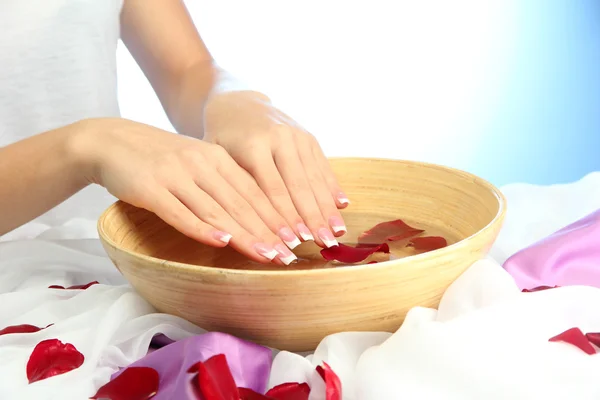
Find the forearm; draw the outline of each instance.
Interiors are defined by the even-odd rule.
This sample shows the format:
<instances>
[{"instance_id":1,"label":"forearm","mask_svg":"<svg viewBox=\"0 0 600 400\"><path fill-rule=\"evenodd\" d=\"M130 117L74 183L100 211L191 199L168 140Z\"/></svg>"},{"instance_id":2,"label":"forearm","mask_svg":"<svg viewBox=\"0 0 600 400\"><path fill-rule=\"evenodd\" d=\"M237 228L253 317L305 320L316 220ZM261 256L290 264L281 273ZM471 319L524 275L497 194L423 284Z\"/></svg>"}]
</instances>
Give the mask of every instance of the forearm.
<instances>
[{"instance_id":1,"label":"forearm","mask_svg":"<svg viewBox=\"0 0 600 400\"><path fill-rule=\"evenodd\" d=\"M202 63L194 66L185 71L177 81L170 89L167 100L162 102L172 124L179 133L198 138L203 138L204 122L204 112L206 104L209 98L234 92L244 95L258 97L269 102L269 97L261 93L251 90L243 83L224 70L212 63Z\"/></svg>"},{"instance_id":2,"label":"forearm","mask_svg":"<svg viewBox=\"0 0 600 400\"><path fill-rule=\"evenodd\" d=\"M196 138L204 138L204 111L210 98L229 92L236 92L241 96L251 96L263 100L269 100L264 95L253 91L245 85L218 67L196 28L192 19L182 0L124 0L121 15L121 36L128 49L142 69L158 96L171 123L179 133ZM227 106L217 118L227 118Z\"/></svg>"},{"instance_id":3,"label":"forearm","mask_svg":"<svg viewBox=\"0 0 600 400\"><path fill-rule=\"evenodd\" d=\"M74 144L74 138L82 128L80 122L68 126L34 136L25 140L0 148L0 235L10 231L42 214L65 200L89 184L85 175L85 169Z\"/></svg>"}]
</instances>

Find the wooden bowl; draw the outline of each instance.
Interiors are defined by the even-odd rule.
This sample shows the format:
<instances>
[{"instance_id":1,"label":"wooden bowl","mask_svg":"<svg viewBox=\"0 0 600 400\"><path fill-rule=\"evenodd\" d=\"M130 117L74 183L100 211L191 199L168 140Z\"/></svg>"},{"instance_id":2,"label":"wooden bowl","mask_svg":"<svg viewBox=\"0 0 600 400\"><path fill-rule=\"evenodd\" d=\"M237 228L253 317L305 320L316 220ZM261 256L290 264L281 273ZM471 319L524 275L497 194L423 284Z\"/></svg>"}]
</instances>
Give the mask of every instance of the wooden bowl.
<instances>
[{"instance_id":1,"label":"wooden bowl","mask_svg":"<svg viewBox=\"0 0 600 400\"><path fill-rule=\"evenodd\" d=\"M180 316L208 330L225 332L272 347L292 351L311 351L326 336L341 331L396 331L409 310L415 306L436 307L446 288L474 262L486 254L497 236L505 214L505 201L500 191L486 181L466 172L435 165L415 162L377 159L339 158L331 160L332 166L352 203L343 213L349 231L340 241L348 243L356 242L358 235L378 223L399 218L432 234L443 235L450 246L435 251L375 264L336 267L308 262L284 268L273 265L264 266L250 263L231 249L216 249L198 243L180 234L153 214L119 201L105 211L99 220L98 229L103 246L118 269L137 291L159 311ZM296 249L300 258L320 259L316 245L304 244Z\"/></svg>"}]
</instances>

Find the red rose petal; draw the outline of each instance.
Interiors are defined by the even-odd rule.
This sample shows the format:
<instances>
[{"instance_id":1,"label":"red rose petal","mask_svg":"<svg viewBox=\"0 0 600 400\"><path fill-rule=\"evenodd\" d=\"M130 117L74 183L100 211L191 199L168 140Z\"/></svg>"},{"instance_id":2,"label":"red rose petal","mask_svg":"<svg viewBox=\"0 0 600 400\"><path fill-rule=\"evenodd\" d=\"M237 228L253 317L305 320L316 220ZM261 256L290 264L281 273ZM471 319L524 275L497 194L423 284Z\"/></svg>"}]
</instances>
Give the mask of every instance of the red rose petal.
<instances>
[{"instance_id":1,"label":"red rose petal","mask_svg":"<svg viewBox=\"0 0 600 400\"><path fill-rule=\"evenodd\" d=\"M541 285L543 286L539 286L529 289L523 289L522 292L533 292L545 290L556 288L560 287L558 286L549 286Z\"/></svg>"},{"instance_id":2,"label":"red rose petal","mask_svg":"<svg viewBox=\"0 0 600 400\"><path fill-rule=\"evenodd\" d=\"M31 354L26 367L27 376L30 384L31 383L68 372L81 366L84 361L84 356L71 343L63 344L59 339L49 339L38 343Z\"/></svg>"},{"instance_id":3,"label":"red rose petal","mask_svg":"<svg viewBox=\"0 0 600 400\"><path fill-rule=\"evenodd\" d=\"M598 332L594 332L590 333L586 333L585 335L589 342L598 347L600 347L600 333Z\"/></svg>"},{"instance_id":4,"label":"red rose petal","mask_svg":"<svg viewBox=\"0 0 600 400\"><path fill-rule=\"evenodd\" d=\"M596 354L596 351L588 339L579 328L574 327L563 332L549 339L550 342L565 342L577 347L581 350L590 355Z\"/></svg>"},{"instance_id":5,"label":"red rose petal","mask_svg":"<svg viewBox=\"0 0 600 400\"><path fill-rule=\"evenodd\" d=\"M317 371L324 381L326 385L326 400L342 400L342 388L340 379L326 362L323 362L323 366L317 366Z\"/></svg>"},{"instance_id":6,"label":"red rose petal","mask_svg":"<svg viewBox=\"0 0 600 400\"><path fill-rule=\"evenodd\" d=\"M402 234L387 237L387 241L397 241L409 239L420 234L424 232L424 230L417 229L413 229L411 230L406 232Z\"/></svg>"},{"instance_id":7,"label":"red rose petal","mask_svg":"<svg viewBox=\"0 0 600 400\"><path fill-rule=\"evenodd\" d=\"M158 391L159 387L159 375L157 371L152 368L146 367L129 367L115 378L100 388L97 392L91 399L126 400L147 400L154 397Z\"/></svg>"},{"instance_id":8,"label":"red rose petal","mask_svg":"<svg viewBox=\"0 0 600 400\"><path fill-rule=\"evenodd\" d=\"M238 387L239 395L239 400L273 400L273 398L267 396L262 394L258 393L251 389L245 388L240 387L239 389Z\"/></svg>"},{"instance_id":9,"label":"red rose petal","mask_svg":"<svg viewBox=\"0 0 600 400\"><path fill-rule=\"evenodd\" d=\"M240 395L234 379L229 368L225 354L219 354L210 358L204 362L200 362L189 368L188 372L199 372L197 376L194 380L198 383L198 388L205 400L239 400Z\"/></svg>"},{"instance_id":10,"label":"red rose petal","mask_svg":"<svg viewBox=\"0 0 600 400\"><path fill-rule=\"evenodd\" d=\"M251 389L241 387L237 388L224 354L218 354L203 362L199 362L191 366L187 372L192 373L198 372L198 376L194 377L193 382L198 382L198 388L202 396L203 400L308 400L310 389L307 383L286 383L276 386L268 391L265 395L258 393Z\"/></svg>"},{"instance_id":11,"label":"red rose petal","mask_svg":"<svg viewBox=\"0 0 600 400\"><path fill-rule=\"evenodd\" d=\"M415 248L415 250L422 251L426 251L424 252L436 250L447 246L447 242L445 238L437 236L430 236L428 237L422 237L414 238L410 240L409 245Z\"/></svg>"},{"instance_id":12,"label":"red rose petal","mask_svg":"<svg viewBox=\"0 0 600 400\"><path fill-rule=\"evenodd\" d=\"M194 364L188 368L187 373L195 373L199 372L200 366L201 363L202 365L202 362L197 362L199 363Z\"/></svg>"},{"instance_id":13,"label":"red rose petal","mask_svg":"<svg viewBox=\"0 0 600 400\"><path fill-rule=\"evenodd\" d=\"M358 239L358 243L376 243L374 244L382 243L386 241L392 241L406 239L410 238L424 232L423 230L417 229L410 226L398 218L397 220L384 222L378 224L361 234Z\"/></svg>"},{"instance_id":14,"label":"red rose petal","mask_svg":"<svg viewBox=\"0 0 600 400\"><path fill-rule=\"evenodd\" d=\"M381 243L374 244L372 243L360 243L356 244L355 248L366 248L370 249L375 248L381 245Z\"/></svg>"},{"instance_id":15,"label":"red rose petal","mask_svg":"<svg viewBox=\"0 0 600 400\"><path fill-rule=\"evenodd\" d=\"M68 287L67 289L71 290L78 289L84 290L94 285L99 284L99 282L97 281L93 281L83 285L76 285Z\"/></svg>"},{"instance_id":16,"label":"red rose petal","mask_svg":"<svg viewBox=\"0 0 600 400\"><path fill-rule=\"evenodd\" d=\"M292 382L281 384L272 388L264 395L247 388L238 388L240 396L240 400L308 400L310 392L310 386L306 383L301 383Z\"/></svg>"},{"instance_id":17,"label":"red rose petal","mask_svg":"<svg viewBox=\"0 0 600 400\"><path fill-rule=\"evenodd\" d=\"M284 383L274 387L268 391L267 390L266 396L267 396L274 400L308 400L310 392L310 386L306 383L301 383L291 382L289 383Z\"/></svg>"},{"instance_id":18,"label":"red rose petal","mask_svg":"<svg viewBox=\"0 0 600 400\"><path fill-rule=\"evenodd\" d=\"M321 254L325 259L330 261L334 260L347 263L356 263L364 260L372 254L378 252L389 253L389 246L385 243L379 245L371 246L354 247L339 243L339 245L321 250Z\"/></svg>"},{"instance_id":19,"label":"red rose petal","mask_svg":"<svg viewBox=\"0 0 600 400\"><path fill-rule=\"evenodd\" d=\"M1 330L0 331L0 335L19 333L34 333L44 329L52 325L52 324L42 328L35 326L27 324L21 324L23 325L19 325L9 326Z\"/></svg>"},{"instance_id":20,"label":"red rose petal","mask_svg":"<svg viewBox=\"0 0 600 400\"><path fill-rule=\"evenodd\" d=\"M52 285L47 288L54 289L72 290L81 289L79 290L84 290L94 285L100 283L97 281L93 281L86 284L80 285L76 285L70 286L66 288L64 286L58 285Z\"/></svg>"}]
</instances>

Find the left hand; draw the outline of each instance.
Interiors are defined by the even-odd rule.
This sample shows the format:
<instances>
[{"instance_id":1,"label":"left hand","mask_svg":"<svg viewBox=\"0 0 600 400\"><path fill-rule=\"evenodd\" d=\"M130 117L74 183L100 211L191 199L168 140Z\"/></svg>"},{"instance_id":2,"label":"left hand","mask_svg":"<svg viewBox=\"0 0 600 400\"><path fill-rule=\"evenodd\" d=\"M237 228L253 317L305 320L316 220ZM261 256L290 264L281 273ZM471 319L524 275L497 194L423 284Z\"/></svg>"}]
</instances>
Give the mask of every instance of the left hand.
<instances>
[{"instance_id":1,"label":"left hand","mask_svg":"<svg viewBox=\"0 0 600 400\"><path fill-rule=\"evenodd\" d=\"M252 175L282 218L278 222L271 216L261 216L266 224L292 248L299 243L297 238L314 241L322 247L330 247L338 244L336 238L346 233L345 223L338 209L346 207L349 201L341 189L327 159L314 136L307 132L289 117L273 106L265 96L254 92L231 92L216 95L209 100L205 109L205 140L223 147L237 163ZM289 236L292 231L295 237Z\"/></svg>"}]
</instances>

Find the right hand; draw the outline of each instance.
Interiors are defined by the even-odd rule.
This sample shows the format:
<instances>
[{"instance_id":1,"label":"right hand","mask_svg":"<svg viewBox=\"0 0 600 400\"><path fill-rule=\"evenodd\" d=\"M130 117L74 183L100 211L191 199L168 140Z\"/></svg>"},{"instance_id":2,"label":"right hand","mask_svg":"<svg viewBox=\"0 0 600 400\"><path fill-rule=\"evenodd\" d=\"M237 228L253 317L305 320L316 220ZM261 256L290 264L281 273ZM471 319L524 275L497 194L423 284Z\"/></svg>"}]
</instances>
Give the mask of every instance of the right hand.
<instances>
[{"instance_id":1,"label":"right hand","mask_svg":"<svg viewBox=\"0 0 600 400\"><path fill-rule=\"evenodd\" d=\"M198 241L214 247L223 247L229 244L235 249L254 261L265 263L272 261L288 264L297 259L277 234L289 228L284 218L280 216L251 176L234 161L222 147L196 139L171 133L146 125L122 119L99 119L82 122L88 126L76 141L85 161L87 179L103 186L114 196L132 205L149 210L182 233Z\"/></svg>"}]
</instances>

